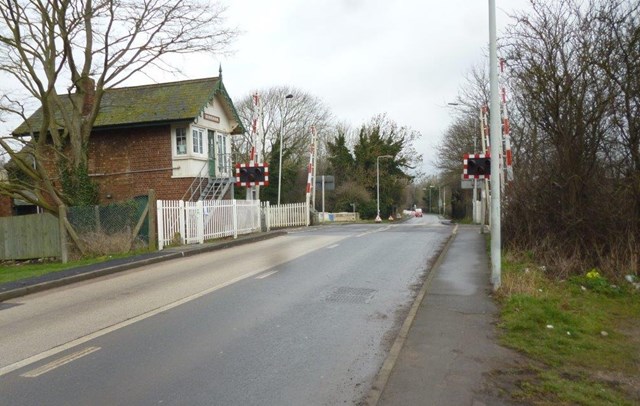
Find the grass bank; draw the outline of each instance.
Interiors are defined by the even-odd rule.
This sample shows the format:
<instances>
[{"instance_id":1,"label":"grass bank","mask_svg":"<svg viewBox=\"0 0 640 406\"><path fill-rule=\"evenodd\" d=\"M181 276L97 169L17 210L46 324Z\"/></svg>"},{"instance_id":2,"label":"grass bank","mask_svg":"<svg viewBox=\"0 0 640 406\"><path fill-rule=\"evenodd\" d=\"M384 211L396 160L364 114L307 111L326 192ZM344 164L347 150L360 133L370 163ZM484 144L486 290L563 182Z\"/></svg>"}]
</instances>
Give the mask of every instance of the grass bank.
<instances>
[{"instance_id":1,"label":"grass bank","mask_svg":"<svg viewBox=\"0 0 640 406\"><path fill-rule=\"evenodd\" d=\"M125 254L121 254L97 257L73 261L64 264L58 261L52 260L22 261L9 261L0 263L0 284L39 276L50 273L87 265L104 262L112 259L130 256L135 253L129 253Z\"/></svg>"},{"instance_id":2,"label":"grass bank","mask_svg":"<svg viewBox=\"0 0 640 406\"><path fill-rule=\"evenodd\" d=\"M526 366L510 373L517 377L511 395L519 400L535 404L598 405L640 405L640 292L631 283L623 281L616 284L605 279L594 269L581 276L559 281L553 279L544 267L540 267L522 256L507 255L503 265L502 286L497 296L501 304L501 342L527 356Z\"/></svg>"}]
</instances>

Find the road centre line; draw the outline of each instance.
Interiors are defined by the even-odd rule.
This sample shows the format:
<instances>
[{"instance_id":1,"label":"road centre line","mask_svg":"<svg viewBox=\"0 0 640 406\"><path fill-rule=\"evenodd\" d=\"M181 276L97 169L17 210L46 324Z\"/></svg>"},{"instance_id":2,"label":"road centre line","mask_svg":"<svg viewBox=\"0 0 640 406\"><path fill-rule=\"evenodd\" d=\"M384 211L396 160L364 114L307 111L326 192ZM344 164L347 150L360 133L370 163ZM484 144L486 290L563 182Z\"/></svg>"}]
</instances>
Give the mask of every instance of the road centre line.
<instances>
[{"instance_id":1,"label":"road centre line","mask_svg":"<svg viewBox=\"0 0 640 406\"><path fill-rule=\"evenodd\" d=\"M254 270L200 292L191 295L176 301L113 325L102 329L95 332L50 349L4 367L0 368L0 377L17 370L80 345L130 325L174 308L245 279L258 274L263 270Z\"/></svg>"},{"instance_id":2,"label":"road centre line","mask_svg":"<svg viewBox=\"0 0 640 406\"><path fill-rule=\"evenodd\" d=\"M67 364L99 350L102 348L100 347L88 347L84 349L68 355L57 360L51 362L40 367L20 375L22 377L30 378L34 378L51 371L59 367Z\"/></svg>"},{"instance_id":3,"label":"road centre line","mask_svg":"<svg viewBox=\"0 0 640 406\"><path fill-rule=\"evenodd\" d=\"M263 279L268 277L280 271L276 270L275 270L273 271L267 272L262 274L255 277L255 279Z\"/></svg>"},{"instance_id":4,"label":"road centre line","mask_svg":"<svg viewBox=\"0 0 640 406\"><path fill-rule=\"evenodd\" d=\"M339 246L339 244L334 244L326 247L327 249L331 249L335 248Z\"/></svg>"},{"instance_id":5,"label":"road centre line","mask_svg":"<svg viewBox=\"0 0 640 406\"><path fill-rule=\"evenodd\" d=\"M365 236L370 234L388 230L389 229L392 227L388 225L388 226L383 227L381 228L377 228L373 230L367 231L363 233L356 235L356 238L361 238L359 237Z\"/></svg>"}]
</instances>

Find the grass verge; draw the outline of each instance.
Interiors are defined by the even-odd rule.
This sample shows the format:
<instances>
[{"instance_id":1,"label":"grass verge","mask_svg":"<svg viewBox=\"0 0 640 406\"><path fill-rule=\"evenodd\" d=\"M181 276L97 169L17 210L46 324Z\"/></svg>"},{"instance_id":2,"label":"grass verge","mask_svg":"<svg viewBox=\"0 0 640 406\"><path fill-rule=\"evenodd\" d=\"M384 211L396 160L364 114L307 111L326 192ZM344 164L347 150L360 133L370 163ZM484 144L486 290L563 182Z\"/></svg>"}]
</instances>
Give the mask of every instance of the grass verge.
<instances>
[{"instance_id":1,"label":"grass verge","mask_svg":"<svg viewBox=\"0 0 640 406\"><path fill-rule=\"evenodd\" d=\"M640 293L626 282L617 287L595 272L562 281L553 280L543 267L538 267L526 258L507 255L503 265L502 285L497 296L501 304L501 339L502 343L525 354L531 362L526 373L511 371L521 377L516 384L517 390L511 395L517 399L535 404L598 405L629 405L640 404Z\"/></svg>"},{"instance_id":2,"label":"grass verge","mask_svg":"<svg viewBox=\"0 0 640 406\"><path fill-rule=\"evenodd\" d=\"M128 257L135 253L128 253L126 254L121 254L102 256L86 259L71 261L65 264L55 261L49 261L45 260L41 262L27 261L15 261L0 263L0 284L39 276L72 268L99 263L116 258Z\"/></svg>"}]
</instances>

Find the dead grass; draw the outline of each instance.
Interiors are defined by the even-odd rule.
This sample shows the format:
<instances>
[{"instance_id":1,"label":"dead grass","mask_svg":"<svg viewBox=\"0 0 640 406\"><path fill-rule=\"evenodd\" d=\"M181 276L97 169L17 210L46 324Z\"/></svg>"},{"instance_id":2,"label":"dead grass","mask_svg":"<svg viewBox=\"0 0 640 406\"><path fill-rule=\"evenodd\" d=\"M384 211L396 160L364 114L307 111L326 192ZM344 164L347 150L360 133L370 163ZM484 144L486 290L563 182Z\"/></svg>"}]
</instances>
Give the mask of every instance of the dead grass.
<instances>
[{"instance_id":1,"label":"dead grass","mask_svg":"<svg viewBox=\"0 0 640 406\"><path fill-rule=\"evenodd\" d=\"M561 280L555 267L563 262L558 260L552 266L535 264L532 259L535 254L506 252L503 263L502 285L496 296L501 304L501 342L525 355L535 368L517 383L519 389L513 397L533 404L588 405L625 405L640 404L640 340L639 335L640 293L627 283L618 286L604 276L590 277L583 275Z\"/></svg>"},{"instance_id":2,"label":"dead grass","mask_svg":"<svg viewBox=\"0 0 640 406\"><path fill-rule=\"evenodd\" d=\"M93 232L89 233L86 233L80 236L86 256L100 256L112 254L121 254L126 253L132 250L137 250L144 247L145 243L137 238L132 245L132 238L131 233L125 232L110 234Z\"/></svg>"},{"instance_id":3,"label":"dead grass","mask_svg":"<svg viewBox=\"0 0 640 406\"><path fill-rule=\"evenodd\" d=\"M499 297L504 298L519 294L538 297L540 293L541 282L544 278L544 273L546 269L538 266L529 260L525 254L521 254L510 251L505 252L502 266L505 271L502 276L501 286L497 293Z\"/></svg>"}]
</instances>

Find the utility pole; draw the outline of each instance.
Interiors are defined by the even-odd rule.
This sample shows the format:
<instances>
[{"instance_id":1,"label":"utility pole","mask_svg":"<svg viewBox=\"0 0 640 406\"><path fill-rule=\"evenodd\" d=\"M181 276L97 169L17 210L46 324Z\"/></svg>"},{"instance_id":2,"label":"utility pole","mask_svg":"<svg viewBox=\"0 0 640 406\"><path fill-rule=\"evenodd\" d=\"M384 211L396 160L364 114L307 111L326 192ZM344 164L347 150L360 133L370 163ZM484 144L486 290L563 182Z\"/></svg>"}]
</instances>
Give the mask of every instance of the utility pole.
<instances>
[{"instance_id":1,"label":"utility pole","mask_svg":"<svg viewBox=\"0 0 640 406\"><path fill-rule=\"evenodd\" d=\"M391 155L381 155L376 158L376 179L377 201L377 216L375 220L377 222L381 222L380 213L380 192L379 183L380 185L379 176L379 162L380 158L393 158L393 156Z\"/></svg>"},{"instance_id":2,"label":"utility pole","mask_svg":"<svg viewBox=\"0 0 640 406\"><path fill-rule=\"evenodd\" d=\"M277 204L280 205L281 203L281 195L282 173L282 169L283 147L283 136L285 125L285 119L286 119L288 103L289 99L293 98L293 94L287 94L284 99L285 101L284 112L281 118L280 134L279 153L279 166L278 185L278 189Z\"/></svg>"},{"instance_id":3,"label":"utility pole","mask_svg":"<svg viewBox=\"0 0 640 406\"><path fill-rule=\"evenodd\" d=\"M490 47L489 57L490 71L490 118L491 182L491 261L492 265L491 280L493 285L493 289L496 290L501 286L501 212L500 208L501 194L500 180L501 136L500 110L497 57L496 7L495 6L495 0L489 0L489 25Z\"/></svg>"}]
</instances>

